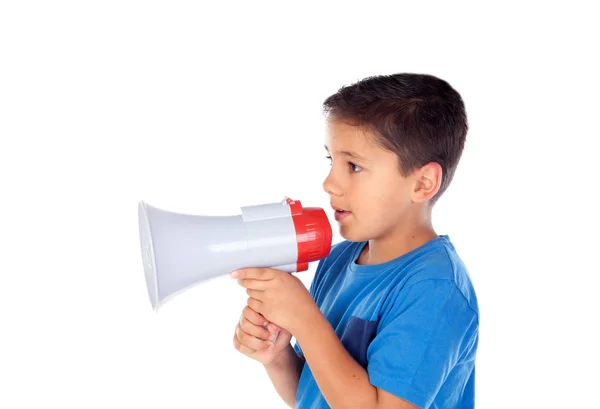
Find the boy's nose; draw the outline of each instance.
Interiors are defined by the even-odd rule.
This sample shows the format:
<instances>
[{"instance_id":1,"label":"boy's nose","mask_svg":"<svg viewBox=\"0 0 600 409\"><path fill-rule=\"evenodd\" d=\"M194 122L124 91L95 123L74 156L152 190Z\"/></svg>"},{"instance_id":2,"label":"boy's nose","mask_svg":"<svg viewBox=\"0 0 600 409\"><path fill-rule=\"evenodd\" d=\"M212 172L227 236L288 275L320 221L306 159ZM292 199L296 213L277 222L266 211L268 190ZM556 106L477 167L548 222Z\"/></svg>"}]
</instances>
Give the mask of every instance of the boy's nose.
<instances>
[{"instance_id":1,"label":"boy's nose","mask_svg":"<svg viewBox=\"0 0 600 409\"><path fill-rule=\"evenodd\" d=\"M340 196L341 192L339 188L336 184L334 184L330 174L323 182L322 186L326 193L327 193L332 196Z\"/></svg>"}]
</instances>

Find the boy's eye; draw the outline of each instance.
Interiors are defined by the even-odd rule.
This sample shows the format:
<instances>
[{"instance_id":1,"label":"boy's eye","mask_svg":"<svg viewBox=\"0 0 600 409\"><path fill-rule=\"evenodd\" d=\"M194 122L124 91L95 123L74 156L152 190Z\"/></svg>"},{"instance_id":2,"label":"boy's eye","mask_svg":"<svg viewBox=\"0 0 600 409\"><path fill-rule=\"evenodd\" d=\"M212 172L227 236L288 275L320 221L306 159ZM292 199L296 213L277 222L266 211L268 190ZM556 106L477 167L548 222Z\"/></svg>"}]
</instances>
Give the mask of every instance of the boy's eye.
<instances>
[{"instance_id":1,"label":"boy's eye","mask_svg":"<svg viewBox=\"0 0 600 409\"><path fill-rule=\"evenodd\" d=\"M353 172L357 172L363 169L358 165L355 164L351 162L348 162L348 164L350 168ZM326 160L327 158L330 162L331 165L332 156L326 156Z\"/></svg>"},{"instance_id":2,"label":"boy's eye","mask_svg":"<svg viewBox=\"0 0 600 409\"><path fill-rule=\"evenodd\" d=\"M354 171L352 172L356 172L362 169L360 166L355 164L351 162L348 162L350 166L350 168Z\"/></svg>"}]
</instances>

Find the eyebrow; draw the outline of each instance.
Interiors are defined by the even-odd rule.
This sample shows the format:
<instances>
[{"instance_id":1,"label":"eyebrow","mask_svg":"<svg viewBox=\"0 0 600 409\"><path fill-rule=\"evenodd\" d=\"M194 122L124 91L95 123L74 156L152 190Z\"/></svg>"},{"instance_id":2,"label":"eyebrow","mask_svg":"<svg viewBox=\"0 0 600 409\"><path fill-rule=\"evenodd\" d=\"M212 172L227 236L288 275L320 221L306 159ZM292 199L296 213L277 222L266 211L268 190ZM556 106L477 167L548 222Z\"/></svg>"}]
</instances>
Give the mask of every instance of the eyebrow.
<instances>
[{"instance_id":1,"label":"eyebrow","mask_svg":"<svg viewBox=\"0 0 600 409\"><path fill-rule=\"evenodd\" d=\"M344 155L357 159L367 161L369 160L363 156L360 155L350 151L338 151L338 153ZM328 149L327 145L324 145L324 147L329 153L329 147Z\"/></svg>"}]
</instances>

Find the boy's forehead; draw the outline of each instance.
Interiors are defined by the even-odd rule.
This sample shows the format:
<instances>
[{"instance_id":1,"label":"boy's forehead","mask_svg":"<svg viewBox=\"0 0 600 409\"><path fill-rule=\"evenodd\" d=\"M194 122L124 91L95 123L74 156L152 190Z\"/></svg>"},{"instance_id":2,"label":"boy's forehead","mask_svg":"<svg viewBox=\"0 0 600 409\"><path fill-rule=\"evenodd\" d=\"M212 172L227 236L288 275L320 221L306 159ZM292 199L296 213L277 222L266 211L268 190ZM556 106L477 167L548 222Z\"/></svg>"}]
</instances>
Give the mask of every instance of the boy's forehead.
<instances>
[{"instance_id":1,"label":"boy's forehead","mask_svg":"<svg viewBox=\"0 0 600 409\"><path fill-rule=\"evenodd\" d=\"M333 121L327 120L325 128L325 148L331 152L338 151L348 151L357 153L366 156L373 156L377 150L381 149L375 142L375 137L363 128L338 121Z\"/></svg>"}]
</instances>

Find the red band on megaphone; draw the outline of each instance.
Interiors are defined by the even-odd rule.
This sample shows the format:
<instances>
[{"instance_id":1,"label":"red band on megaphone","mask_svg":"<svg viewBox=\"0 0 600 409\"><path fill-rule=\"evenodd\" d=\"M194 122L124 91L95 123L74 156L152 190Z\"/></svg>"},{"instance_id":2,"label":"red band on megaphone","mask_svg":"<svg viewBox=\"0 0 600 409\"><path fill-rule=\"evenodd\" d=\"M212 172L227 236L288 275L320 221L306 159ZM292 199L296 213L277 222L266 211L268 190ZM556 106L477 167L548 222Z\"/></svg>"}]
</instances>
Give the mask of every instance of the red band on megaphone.
<instances>
[{"instance_id":1,"label":"red band on megaphone","mask_svg":"<svg viewBox=\"0 0 600 409\"><path fill-rule=\"evenodd\" d=\"M295 201L288 198L286 202L290 205L293 222L295 227L298 249L297 270L298 272L307 270L309 262L320 260L328 255L331 249L332 237L332 230L326 215L323 209L312 207L303 209L300 201Z\"/></svg>"}]
</instances>

